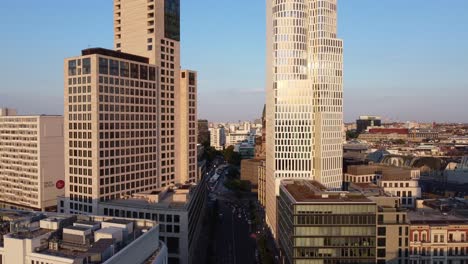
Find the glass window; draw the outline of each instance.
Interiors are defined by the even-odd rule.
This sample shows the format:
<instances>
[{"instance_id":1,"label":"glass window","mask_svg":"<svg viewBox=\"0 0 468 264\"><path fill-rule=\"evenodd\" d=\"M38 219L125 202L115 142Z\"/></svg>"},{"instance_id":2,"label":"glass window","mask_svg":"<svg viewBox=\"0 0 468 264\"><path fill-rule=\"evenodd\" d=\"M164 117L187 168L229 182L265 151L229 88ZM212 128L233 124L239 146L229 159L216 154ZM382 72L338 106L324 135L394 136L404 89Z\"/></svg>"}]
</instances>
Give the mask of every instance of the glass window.
<instances>
[{"instance_id":1,"label":"glass window","mask_svg":"<svg viewBox=\"0 0 468 264\"><path fill-rule=\"evenodd\" d=\"M108 59L103 58L99 58L99 73L102 74L107 74L109 73L108 66Z\"/></svg>"},{"instance_id":2,"label":"glass window","mask_svg":"<svg viewBox=\"0 0 468 264\"><path fill-rule=\"evenodd\" d=\"M145 80L149 79L148 78L148 67L143 65L140 65L140 79Z\"/></svg>"},{"instance_id":3,"label":"glass window","mask_svg":"<svg viewBox=\"0 0 468 264\"><path fill-rule=\"evenodd\" d=\"M76 64L76 60L70 60L68 63L68 72L69 76L73 76L76 75L76 70L77 66Z\"/></svg>"},{"instance_id":4,"label":"glass window","mask_svg":"<svg viewBox=\"0 0 468 264\"><path fill-rule=\"evenodd\" d=\"M151 81L155 81L156 79L156 71L154 67L150 67L149 70L149 80Z\"/></svg>"},{"instance_id":5,"label":"glass window","mask_svg":"<svg viewBox=\"0 0 468 264\"><path fill-rule=\"evenodd\" d=\"M138 69L138 65L136 64L132 64L130 65L131 67L130 66L131 72L131 78L133 78L138 79L139 77Z\"/></svg>"},{"instance_id":6,"label":"glass window","mask_svg":"<svg viewBox=\"0 0 468 264\"><path fill-rule=\"evenodd\" d=\"M123 77L129 77L129 64L130 63L121 61L120 64L120 76Z\"/></svg>"},{"instance_id":7,"label":"glass window","mask_svg":"<svg viewBox=\"0 0 468 264\"><path fill-rule=\"evenodd\" d=\"M89 58L85 58L84 60L83 58L82 73L85 74L90 74L91 72L91 59Z\"/></svg>"},{"instance_id":8,"label":"glass window","mask_svg":"<svg viewBox=\"0 0 468 264\"><path fill-rule=\"evenodd\" d=\"M119 62L116 60L110 60L110 75L117 76L119 76Z\"/></svg>"}]
</instances>

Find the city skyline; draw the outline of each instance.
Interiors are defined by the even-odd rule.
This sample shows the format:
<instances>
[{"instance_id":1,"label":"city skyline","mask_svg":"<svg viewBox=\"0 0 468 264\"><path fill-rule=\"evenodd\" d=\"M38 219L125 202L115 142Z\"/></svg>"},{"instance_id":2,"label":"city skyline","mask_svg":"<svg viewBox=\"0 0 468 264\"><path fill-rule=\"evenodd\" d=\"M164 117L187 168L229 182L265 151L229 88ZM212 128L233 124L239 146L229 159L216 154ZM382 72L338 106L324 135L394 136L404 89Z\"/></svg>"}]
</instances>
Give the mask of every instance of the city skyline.
<instances>
[{"instance_id":1,"label":"city skyline","mask_svg":"<svg viewBox=\"0 0 468 264\"><path fill-rule=\"evenodd\" d=\"M344 44L348 51L344 58L344 104L345 122L353 121L361 114L375 114L394 121L412 120L446 122L464 122L468 121L459 111L468 95L466 89L467 81L460 78L468 62L468 55L462 51L468 42L468 37L463 28L464 23L463 12L468 5L465 1L455 1L448 5L441 5L437 0L408 2L401 0L391 2L367 1L342 1L339 13L339 34L347 40ZM0 91L0 105L18 109L21 114L63 114L62 85L62 72L59 66L61 59L84 47L99 47L112 48L112 23L111 0L93 4L93 10L86 8L86 4L72 7L77 11L72 14L63 11L71 7L69 3L31 3L32 8L24 10L19 3L7 2L0 13L1 29L5 34L5 41L0 44L0 54L5 62L0 68L4 74L4 85ZM264 101L264 1L249 3L249 8L242 8L248 2L218 3L211 0L198 3L184 1L182 7L182 38L185 44L181 46L183 68L199 68L200 117L215 121L251 120L260 116ZM38 68L29 78L21 78L22 65ZM206 18L201 11L209 7L219 11ZM14 24L10 21L20 13L26 13L22 20ZM23 33L33 25L37 30L28 34L28 39ZM237 18L243 17L240 26L229 22ZM218 44L215 48L202 45L206 41ZM222 111L228 107L236 107L238 111ZM222 81L236 76L243 76L233 81ZM32 38L35 45L34 49L29 48ZM423 14L417 17L412 14L416 11ZM29 94L34 94L30 99L25 97ZM81 19L85 13L88 19ZM194 30L201 27L206 30ZM37 15L31 10L38 10Z\"/></svg>"}]
</instances>

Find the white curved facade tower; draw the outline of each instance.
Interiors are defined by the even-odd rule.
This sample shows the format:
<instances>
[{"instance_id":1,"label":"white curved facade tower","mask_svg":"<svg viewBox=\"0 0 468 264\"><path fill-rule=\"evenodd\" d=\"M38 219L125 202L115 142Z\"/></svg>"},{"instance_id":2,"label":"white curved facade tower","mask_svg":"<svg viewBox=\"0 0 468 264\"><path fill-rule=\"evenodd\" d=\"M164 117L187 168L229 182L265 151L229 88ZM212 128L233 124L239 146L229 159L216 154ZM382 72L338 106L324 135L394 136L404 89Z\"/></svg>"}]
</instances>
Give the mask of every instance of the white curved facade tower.
<instances>
[{"instance_id":1,"label":"white curved facade tower","mask_svg":"<svg viewBox=\"0 0 468 264\"><path fill-rule=\"evenodd\" d=\"M276 201L280 179L310 179L317 180L330 189L342 188L342 136L343 112L342 97L343 49L342 40L337 39L337 0L267 0L267 67L266 71L267 117L266 206L268 222L276 237Z\"/></svg>"}]
</instances>

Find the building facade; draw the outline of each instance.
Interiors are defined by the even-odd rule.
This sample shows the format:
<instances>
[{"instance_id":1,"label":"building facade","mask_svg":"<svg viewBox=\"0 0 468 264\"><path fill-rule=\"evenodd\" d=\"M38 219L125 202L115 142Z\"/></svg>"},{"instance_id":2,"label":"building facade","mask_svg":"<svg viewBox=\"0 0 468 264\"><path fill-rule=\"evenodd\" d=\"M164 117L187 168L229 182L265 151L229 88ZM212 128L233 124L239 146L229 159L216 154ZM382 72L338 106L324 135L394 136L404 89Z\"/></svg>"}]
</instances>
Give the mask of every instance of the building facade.
<instances>
[{"instance_id":1,"label":"building facade","mask_svg":"<svg viewBox=\"0 0 468 264\"><path fill-rule=\"evenodd\" d=\"M266 207L266 163L263 159L258 167L258 199L260 203L263 207Z\"/></svg>"},{"instance_id":2,"label":"building facade","mask_svg":"<svg viewBox=\"0 0 468 264\"><path fill-rule=\"evenodd\" d=\"M184 182L185 178L179 178L180 171L186 171L182 164L186 165L186 156L181 156L179 148L185 140L185 134L193 132L193 122L189 120L189 124L180 122L188 114L183 111L196 109L196 102L189 107L180 105L186 102L181 95L187 88L186 83L181 84L180 41L180 0L114 0L114 38L115 50L149 58L149 64L157 66L158 76L158 94L157 111L159 116L157 126L160 131L158 139L158 152L160 153L159 172L161 184L166 186L171 184ZM190 84L191 88L196 90L196 84ZM190 96L194 96L194 92L190 92Z\"/></svg>"},{"instance_id":3,"label":"building facade","mask_svg":"<svg viewBox=\"0 0 468 264\"><path fill-rule=\"evenodd\" d=\"M276 220L276 205L280 179L296 178L317 180L328 188L340 189L342 181L342 168L343 108L342 103L343 47L342 40L337 38L337 0L309 0L300 2L293 0L277 1L267 0L267 39L266 88L267 100L266 104L267 144L266 170L267 180L267 221L275 236L277 227Z\"/></svg>"},{"instance_id":4,"label":"building facade","mask_svg":"<svg viewBox=\"0 0 468 264\"><path fill-rule=\"evenodd\" d=\"M252 185L252 189L255 191L257 190L259 183L258 167L261 166L262 160L258 159L243 159L245 160L241 160L241 169L240 176L241 180L249 181Z\"/></svg>"},{"instance_id":5,"label":"building facade","mask_svg":"<svg viewBox=\"0 0 468 264\"><path fill-rule=\"evenodd\" d=\"M427 264L431 263L444 264L463 264L468 263L468 223L467 219L440 213L431 210L424 212L413 212L410 216L411 223L410 232L410 264Z\"/></svg>"},{"instance_id":6,"label":"building facade","mask_svg":"<svg viewBox=\"0 0 468 264\"><path fill-rule=\"evenodd\" d=\"M160 159L159 146L160 135L158 102L159 98L158 73L157 66L149 64L149 60L143 57L104 49L90 49L82 51L82 56L66 59L65 64L65 158L66 193L59 205L67 213L79 213L96 214L98 201L117 199L125 195L157 188L167 184L167 179L160 176L160 163L166 163Z\"/></svg>"},{"instance_id":7,"label":"building facade","mask_svg":"<svg viewBox=\"0 0 468 264\"><path fill-rule=\"evenodd\" d=\"M325 192L325 187L317 182L302 180L283 180L280 189L280 194L278 206L278 232L278 238L284 262L288 264L313 263L333 264L344 263L376 263L376 236L377 224L376 215L377 207L376 203L359 194L331 193Z\"/></svg>"},{"instance_id":8,"label":"building facade","mask_svg":"<svg viewBox=\"0 0 468 264\"><path fill-rule=\"evenodd\" d=\"M180 161L178 165L177 176L180 183L197 182L197 127L197 75L195 71L184 70L181 73L180 85L181 83L180 96L178 97L180 109L179 128L181 128L180 132L180 144L176 146L178 154L180 157Z\"/></svg>"},{"instance_id":9,"label":"building facade","mask_svg":"<svg viewBox=\"0 0 468 264\"><path fill-rule=\"evenodd\" d=\"M0 200L3 208L43 210L55 210L57 203L56 196L64 194L64 152L63 116L15 116L9 111L9 116L0 116Z\"/></svg>"}]
</instances>

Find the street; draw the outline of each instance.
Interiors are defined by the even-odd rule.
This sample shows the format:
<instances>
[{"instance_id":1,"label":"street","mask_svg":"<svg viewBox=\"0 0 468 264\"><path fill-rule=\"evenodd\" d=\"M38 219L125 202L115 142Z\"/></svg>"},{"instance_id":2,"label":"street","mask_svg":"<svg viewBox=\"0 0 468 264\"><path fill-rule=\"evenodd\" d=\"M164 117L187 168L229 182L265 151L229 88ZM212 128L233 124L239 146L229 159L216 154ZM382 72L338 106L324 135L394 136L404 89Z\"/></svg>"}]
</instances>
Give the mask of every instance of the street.
<instances>
[{"instance_id":1,"label":"street","mask_svg":"<svg viewBox=\"0 0 468 264\"><path fill-rule=\"evenodd\" d=\"M216 197L218 212L216 224L214 228L215 236L213 241L215 250L215 263L226 264L253 264L257 263L255 254L256 248L256 243L255 238L250 236L254 231L249 224L250 216L248 206L236 198L231 191L224 187L225 177L223 173L214 187L212 193L212 197Z\"/></svg>"}]
</instances>

